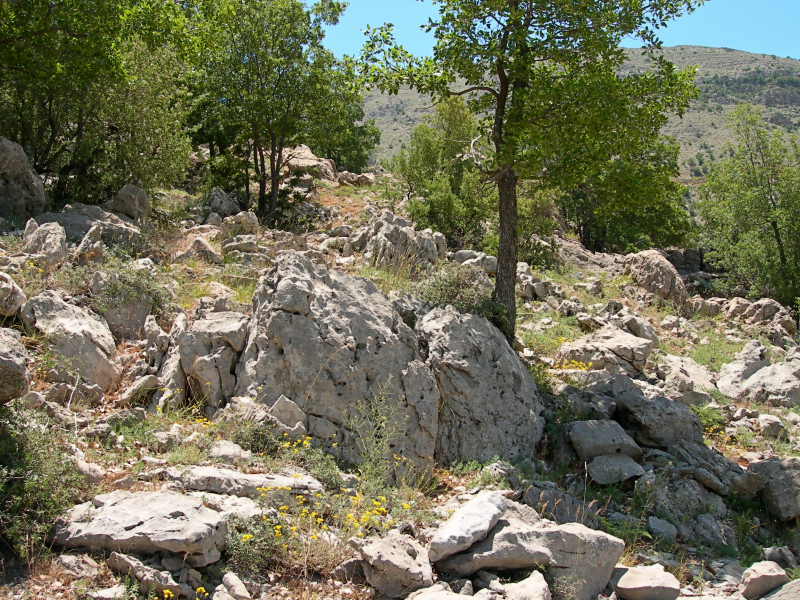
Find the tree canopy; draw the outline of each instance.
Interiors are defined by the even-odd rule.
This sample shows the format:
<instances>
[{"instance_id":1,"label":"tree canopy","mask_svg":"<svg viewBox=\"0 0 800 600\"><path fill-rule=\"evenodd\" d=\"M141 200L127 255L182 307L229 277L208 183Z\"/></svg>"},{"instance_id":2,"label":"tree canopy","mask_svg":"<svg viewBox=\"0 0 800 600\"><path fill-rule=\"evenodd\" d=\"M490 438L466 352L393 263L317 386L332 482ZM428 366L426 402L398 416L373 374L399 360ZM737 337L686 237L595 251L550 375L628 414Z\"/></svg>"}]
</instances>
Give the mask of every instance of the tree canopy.
<instances>
[{"instance_id":1,"label":"tree canopy","mask_svg":"<svg viewBox=\"0 0 800 600\"><path fill-rule=\"evenodd\" d=\"M712 248L711 258L728 273L728 287L742 286L753 297L769 296L786 305L794 305L800 297L800 149L796 137L769 131L758 109L750 105L741 105L731 114L730 121L736 135L736 144L732 149L732 155L713 167L701 189L701 200L698 206L704 225L708 245Z\"/></svg>"},{"instance_id":2,"label":"tree canopy","mask_svg":"<svg viewBox=\"0 0 800 600\"><path fill-rule=\"evenodd\" d=\"M507 310L514 323L517 249L517 188L521 177L568 187L589 165L623 153L623 149L652 136L664 125L667 111L681 112L692 95L693 70L680 71L661 57L655 59L653 70L641 76L619 77L615 69L626 60L620 44L624 37L636 37L652 49L660 45L655 32L669 20L694 9L703 0L578 0L567 2L556 0L438 0L439 18L426 26L437 39L432 57L416 58L394 42L391 25L369 30L361 57L364 80L395 94L401 85L410 85L438 100L455 95L467 95L469 108L479 117L494 151L481 166L487 177L498 185L499 197L499 227L498 270L495 297Z\"/></svg>"}]
</instances>

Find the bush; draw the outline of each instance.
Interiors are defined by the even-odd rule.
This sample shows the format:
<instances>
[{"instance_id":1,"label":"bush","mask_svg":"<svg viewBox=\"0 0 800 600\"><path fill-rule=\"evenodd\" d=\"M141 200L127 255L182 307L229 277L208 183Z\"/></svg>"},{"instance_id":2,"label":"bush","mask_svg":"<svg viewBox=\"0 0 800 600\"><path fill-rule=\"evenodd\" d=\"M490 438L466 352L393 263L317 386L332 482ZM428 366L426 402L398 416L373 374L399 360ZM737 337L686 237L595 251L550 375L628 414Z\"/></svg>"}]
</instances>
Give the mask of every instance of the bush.
<instances>
[{"instance_id":1,"label":"bush","mask_svg":"<svg viewBox=\"0 0 800 600\"><path fill-rule=\"evenodd\" d=\"M38 557L45 548L46 536L58 517L74 504L85 483L72 462L64 459L63 452L53 435L31 415L15 408L0 407L0 538L16 555L30 563Z\"/></svg>"},{"instance_id":2,"label":"bush","mask_svg":"<svg viewBox=\"0 0 800 600\"><path fill-rule=\"evenodd\" d=\"M437 307L445 307L450 304L460 312L472 314L486 318L494 325L510 340L514 336L508 318L507 309L493 299L493 286L481 268L450 263L445 263L418 286L417 293L422 300Z\"/></svg>"}]
</instances>

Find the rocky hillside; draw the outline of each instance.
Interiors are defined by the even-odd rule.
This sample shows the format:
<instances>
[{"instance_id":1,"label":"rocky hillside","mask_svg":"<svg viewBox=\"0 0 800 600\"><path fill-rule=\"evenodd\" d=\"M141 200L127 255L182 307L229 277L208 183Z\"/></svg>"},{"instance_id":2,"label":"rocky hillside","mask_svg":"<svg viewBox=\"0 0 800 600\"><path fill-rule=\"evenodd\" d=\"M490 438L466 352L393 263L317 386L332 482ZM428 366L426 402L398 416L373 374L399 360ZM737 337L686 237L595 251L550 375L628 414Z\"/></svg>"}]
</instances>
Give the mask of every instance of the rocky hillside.
<instances>
[{"instance_id":1,"label":"rocky hillside","mask_svg":"<svg viewBox=\"0 0 800 600\"><path fill-rule=\"evenodd\" d=\"M692 46L678 46L664 48L664 55L679 67L698 66L697 85L701 94L682 118L674 118L665 130L665 134L675 137L681 144L681 157L684 178L688 181L702 177L710 164L720 158L732 136L725 123L725 115L739 102L749 102L763 107L766 120L775 127L792 132L800 125L800 61L768 55L754 54L729 49ZM366 98L366 116L375 120L382 133L382 142L378 153L381 158L391 157L409 139L411 131L424 115L432 112L432 107L428 99L409 90L402 90L396 97L374 93ZM647 69L652 60L642 55L640 50L628 50L630 61L625 66L623 73L637 73Z\"/></svg>"},{"instance_id":2,"label":"rocky hillside","mask_svg":"<svg viewBox=\"0 0 800 600\"><path fill-rule=\"evenodd\" d=\"M592 254L568 239L560 242L561 270L541 273L520 262L517 269L519 317L513 348L488 318L496 258L472 251L448 252L444 237L385 209L379 174L345 175L301 147L286 179L313 228L303 233L267 229L219 188L199 197L127 186L106 206L69 205L60 213L36 214L39 193L20 169L0 173L29 217L23 230L6 226L0 241L0 402L2 599L196 599L366 598L556 600L675 600L680 597L797 598L800 542L800 355L796 322L775 301L692 297L692 290L708 277L701 254L651 251L629 256Z\"/></svg>"}]
</instances>

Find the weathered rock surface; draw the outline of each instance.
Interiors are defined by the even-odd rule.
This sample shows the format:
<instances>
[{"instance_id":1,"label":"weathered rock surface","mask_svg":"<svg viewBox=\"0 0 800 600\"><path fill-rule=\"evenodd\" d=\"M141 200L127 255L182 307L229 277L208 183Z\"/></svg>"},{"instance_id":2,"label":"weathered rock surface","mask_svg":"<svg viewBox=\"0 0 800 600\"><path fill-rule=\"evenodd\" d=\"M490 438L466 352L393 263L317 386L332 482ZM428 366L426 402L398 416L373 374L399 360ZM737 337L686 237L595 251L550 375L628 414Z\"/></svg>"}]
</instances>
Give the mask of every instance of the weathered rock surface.
<instances>
[{"instance_id":1,"label":"weathered rock surface","mask_svg":"<svg viewBox=\"0 0 800 600\"><path fill-rule=\"evenodd\" d=\"M46 223L40 226L32 227L26 227L23 250L25 254L42 258L36 263L43 263L42 267L48 270L54 268L66 259L67 253L67 238L63 227L56 223Z\"/></svg>"},{"instance_id":2,"label":"weathered rock surface","mask_svg":"<svg viewBox=\"0 0 800 600\"><path fill-rule=\"evenodd\" d=\"M170 492L138 492L116 491L95 497L92 501L74 507L68 514L65 521L56 526L54 540L57 545L68 548L80 548L95 552L113 550L118 552L151 555L161 551L189 555L196 566L204 566L218 560L227 535L227 527L221 514L206 507L201 499Z\"/></svg>"},{"instance_id":3,"label":"weathered rock surface","mask_svg":"<svg viewBox=\"0 0 800 600\"><path fill-rule=\"evenodd\" d=\"M180 466L167 469L166 474L168 479L181 483L185 489L190 490L216 493L248 498L260 498L263 492L279 501L290 496L307 495L322 491L322 484L311 477L303 475L294 476L267 474L247 474L237 471L206 466ZM260 490L269 490L264 492Z\"/></svg>"},{"instance_id":4,"label":"weathered rock surface","mask_svg":"<svg viewBox=\"0 0 800 600\"><path fill-rule=\"evenodd\" d=\"M19 332L5 328L0 328L0 406L24 395L28 392L28 383L26 375L28 354L22 343Z\"/></svg>"},{"instance_id":5,"label":"weathered rock surface","mask_svg":"<svg viewBox=\"0 0 800 600\"><path fill-rule=\"evenodd\" d=\"M770 365L767 355L767 349L759 342L754 340L747 343L742 351L730 362L720 367L720 375L718 379L717 386L722 393L732 398L739 398L742 394L745 382L748 379L758 371Z\"/></svg>"},{"instance_id":6,"label":"weathered rock surface","mask_svg":"<svg viewBox=\"0 0 800 600\"><path fill-rule=\"evenodd\" d=\"M607 583L625 545L621 540L575 523L559 525L546 521L533 525L521 521L506 514L485 539L476 543L466 552L452 556L437 564L442 571L461 576L470 575L482 569L525 569L547 565L549 575L554 579L560 581L574 593L574 597L580 600L594 599Z\"/></svg>"},{"instance_id":7,"label":"weathered rock surface","mask_svg":"<svg viewBox=\"0 0 800 600\"><path fill-rule=\"evenodd\" d=\"M590 335L562 345L558 352L556 359L557 363L564 365L574 362L581 363L591 370L607 370L611 373L624 373L630 375L641 373L649 356L655 348L655 343L650 340L637 337L613 326L606 326Z\"/></svg>"},{"instance_id":8,"label":"weathered rock surface","mask_svg":"<svg viewBox=\"0 0 800 600\"><path fill-rule=\"evenodd\" d=\"M589 463L587 468L589 476L599 485L612 485L626 481L633 478L641 477L645 473L644 469L633 460L630 456L623 454L610 454L612 455L599 456L595 458Z\"/></svg>"},{"instance_id":9,"label":"weathered rock surface","mask_svg":"<svg viewBox=\"0 0 800 600\"><path fill-rule=\"evenodd\" d=\"M789 582L790 579L786 572L777 563L770 561L762 561L754 564L745 571L742 577L741 584L741 594L748 600L755 600L767 594Z\"/></svg>"},{"instance_id":10,"label":"weathered rock surface","mask_svg":"<svg viewBox=\"0 0 800 600\"><path fill-rule=\"evenodd\" d=\"M214 187L209 193L207 198L207 202L211 212L216 214L223 218L223 219L242 212L239 206L225 191L218 187Z\"/></svg>"},{"instance_id":11,"label":"weathered rock surface","mask_svg":"<svg viewBox=\"0 0 800 600\"><path fill-rule=\"evenodd\" d=\"M152 209L146 193L141 187L131 184L124 186L116 195L115 198L106 205L106 209L111 212L120 213L134 220L145 218L151 214Z\"/></svg>"},{"instance_id":12,"label":"weathered rock surface","mask_svg":"<svg viewBox=\"0 0 800 600\"><path fill-rule=\"evenodd\" d=\"M441 396L436 456L440 464L448 465L454 462L472 459L487 461L496 456L505 461L526 456L542 437L543 421L540 415L543 409L534 380L500 332L485 319L472 315L461 314L449 307L430 311L417 326L417 330L427 343L428 351L427 363L435 375Z\"/></svg>"},{"instance_id":13,"label":"weathered rock surface","mask_svg":"<svg viewBox=\"0 0 800 600\"><path fill-rule=\"evenodd\" d=\"M175 597L191 598L195 593L188 585L175 582L169 571L160 571L144 564L137 558L113 551L107 560L108 567L115 572L125 575L139 582L139 591L146 595L152 590L157 594L163 594L167 591Z\"/></svg>"},{"instance_id":14,"label":"weathered rock surface","mask_svg":"<svg viewBox=\"0 0 800 600\"><path fill-rule=\"evenodd\" d=\"M681 308L687 299L687 292L684 282L675 268L659 250L647 250L636 254L627 256L625 260L625 271L639 287L664 299L672 300Z\"/></svg>"},{"instance_id":15,"label":"weathered rock surface","mask_svg":"<svg viewBox=\"0 0 800 600\"><path fill-rule=\"evenodd\" d=\"M14 218L21 221L25 219L41 213L46 209L47 203L42 182L32 167L29 159L20 145L5 138L0 137L0 218Z\"/></svg>"},{"instance_id":16,"label":"weathered rock surface","mask_svg":"<svg viewBox=\"0 0 800 600\"><path fill-rule=\"evenodd\" d=\"M11 317L16 315L19 311L21 307L27 300L27 298L20 287L16 283L7 273L0 272L0 317Z\"/></svg>"},{"instance_id":17,"label":"weathered rock surface","mask_svg":"<svg viewBox=\"0 0 800 600\"><path fill-rule=\"evenodd\" d=\"M518 583L508 584L504 585L503 595L509 600L550 600L552 596L548 585L542 573L535 571L528 577Z\"/></svg>"},{"instance_id":18,"label":"weathered rock surface","mask_svg":"<svg viewBox=\"0 0 800 600\"><path fill-rule=\"evenodd\" d=\"M141 231L131 220L108 212L97 206L85 205L78 202L65 206L61 213L47 213L36 216L36 222L41 225L47 223L58 223L63 227L70 242L80 243L92 227L99 226L102 231L102 240L108 245L126 243L136 246L140 242Z\"/></svg>"},{"instance_id":19,"label":"weathered rock surface","mask_svg":"<svg viewBox=\"0 0 800 600\"><path fill-rule=\"evenodd\" d=\"M391 598L403 598L420 589L433 585L434 581L427 551L414 539L395 532L391 532L384 538L374 540L364 544L358 544L357 548L364 562L364 572L368 583L380 593Z\"/></svg>"},{"instance_id":20,"label":"weathered rock surface","mask_svg":"<svg viewBox=\"0 0 800 600\"><path fill-rule=\"evenodd\" d=\"M436 562L468 548L475 542L483 539L495 525L507 508L507 503L500 492L482 492L457 510L436 532L433 536L428 547L428 552L431 562Z\"/></svg>"},{"instance_id":21,"label":"weathered rock surface","mask_svg":"<svg viewBox=\"0 0 800 600\"><path fill-rule=\"evenodd\" d=\"M249 318L239 313L227 312L208 313L205 318L195 321L188 329L177 336L177 345L182 369L186 376L194 397L204 403L206 416L212 417L218 408L230 399L234 394L236 383L235 371L239 356L244 349L247 336Z\"/></svg>"},{"instance_id":22,"label":"weathered rock surface","mask_svg":"<svg viewBox=\"0 0 800 600\"><path fill-rule=\"evenodd\" d=\"M626 429L634 430L636 442L644 446L666 448L681 441L703 442L703 430L699 419L684 403L661 397L647 398L631 392L620 395L616 400L617 410L614 418Z\"/></svg>"},{"instance_id":23,"label":"weathered rock surface","mask_svg":"<svg viewBox=\"0 0 800 600\"><path fill-rule=\"evenodd\" d=\"M21 317L27 327L34 327L46 335L61 359L65 359L69 367L76 371L91 384L97 385L105 391L112 389L119 382L120 368L116 361L116 345L105 321L93 312L66 302L55 291L46 291L27 302L21 309Z\"/></svg>"},{"instance_id":24,"label":"weathered rock surface","mask_svg":"<svg viewBox=\"0 0 800 600\"><path fill-rule=\"evenodd\" d=\"M495 454L504 459L516 457L520 447L529 448L541 437L540 407L533 380L500 335L486 320L444 311L426 316L426 325L419 325L419 336L405 324L388 299L369 281L334 272L293 251L278 255L276 268L260 280L254 298L254 319L250 326L248 343L237 368L236 397L253 397L270 408L282 394L296 402L308 419L308 432L331 449L338 444L335 454L354 463L359 460L354 432L347 430L348 412L376 397L390 398L404 425L392 451L403 456L420 473L430 468L435 454L444 465L456 460L489 459ZM430 351L427 365L419 352L425 341ZM478 431L473 425L475 418L485 425ZM445 390L441 402L447 409L440 412L440 389Z\"/></svg>"},{"instance_id":25,"label":"weathered rock surface","mask_svg":"<svg viewBox=\"0 0 800 600\"><path fill-rule=\"evenodd\" d=\"M319 158L312 152L308 146L302 145L286 151L288 159L287 167L290 174L301 173L308 173L326 181L337 181L337 172L335 164L333 160Z\"/></svg>"},{"instance_id":26,"label":"weathered rock surface","mask_svg":"<svg viewBox=\"0 0 800 600\"><path fill-rule=\"evenodd\" d=\"M434 233L429 229L417 231L410 222L385 210L377 220L370 224L370 237L365 249L364 260L378 266L395 268L404 266L411 267L426 267L434 265L446 256L446 240L441 233Z\"/></svg>"},{"instance_id":27,"label":"weathered rock surface","mask_svg":"<svg viewBox=\"0 0 800 600\"><path fill-rule=\"evenodd\" d=\"M588 421L579 421L572 424L568 436L580 459L587 462L599 456L613 454L623 454L633 458L639 458L642 453L641 449L632 438L626 434L622 427L616 421L600 420L592 420Z\"/></svg>"},{"instance_id":28,"label":"weathered rock surface","mask_svg":"<svg viewBox=\"0 0 800 600\"><path fill-rule=\"evenodd\" d=\"M772 600L796 600L800 595L800 580L794 580L790 582L764 596L765 599Z\"/></svg>"},{"instance_id":29,"label":"weathered rock surface","mask_svg":"<svg viewBox=\"0 0 800 600\"><path fill-rule=\"evenodd\" d=\"M654 565L628 568L616 568L611 580L613 588L621 600L676 600L680 594L681 587L680 583L674 575L665 571L663 565Z\"/></svg>"},{"instance_id":30,"label":"weathered rock surface","mask_svg":"<svg viewBox=\"0 0 800 600\"><path fill-rule=\"evenodd\" d=\"M765 504L772 515L781 520L789 520L800 516L800 458L791 457L787 458L772 457L762 461L758 461L750 464L748 471L764 477L765 486L763 491Z\"/></svg>"}]
</instances>

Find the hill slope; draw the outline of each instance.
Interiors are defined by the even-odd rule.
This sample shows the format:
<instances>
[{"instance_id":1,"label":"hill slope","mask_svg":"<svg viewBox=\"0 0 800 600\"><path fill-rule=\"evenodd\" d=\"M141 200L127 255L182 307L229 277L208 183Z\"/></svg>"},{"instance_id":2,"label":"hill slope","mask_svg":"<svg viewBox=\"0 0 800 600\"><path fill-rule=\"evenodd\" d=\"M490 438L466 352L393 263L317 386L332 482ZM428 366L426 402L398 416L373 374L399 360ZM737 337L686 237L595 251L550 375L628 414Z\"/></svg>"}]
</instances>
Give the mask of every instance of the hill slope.
<instances>
[{"instance_id":1,"label":"hill slope","mask_svg":"<svg viewBox=\"0 0 800 600\"><path fill-rule=\"evenodd\" d=\"M681 157L683 174L686 178L702 176L704 167L720 157L726 144L731 138L731 132L726 125L725 116L737 104L745 101L762 106L766 118L774 127L792 131L800 126L800 61L768 55L750 53L723 48L711 48L696 46L677 46L663 49L664 55L678 66L696 65L698 69L696 83L701 93L682 118L674 117L665 129L665 133L678 139L681 144ZM409 139L411 131L424 115L433 110L430 100L410 90L402 90L396 97L372 92L365 101L366 117L374 118L383 135L382 142L377 154L379 159L385 159L396 153ZM653 62L636 48L629 51L630 61L621 69L624 74L643 72Z\"/></svg>"}]
</instances>

